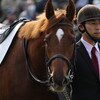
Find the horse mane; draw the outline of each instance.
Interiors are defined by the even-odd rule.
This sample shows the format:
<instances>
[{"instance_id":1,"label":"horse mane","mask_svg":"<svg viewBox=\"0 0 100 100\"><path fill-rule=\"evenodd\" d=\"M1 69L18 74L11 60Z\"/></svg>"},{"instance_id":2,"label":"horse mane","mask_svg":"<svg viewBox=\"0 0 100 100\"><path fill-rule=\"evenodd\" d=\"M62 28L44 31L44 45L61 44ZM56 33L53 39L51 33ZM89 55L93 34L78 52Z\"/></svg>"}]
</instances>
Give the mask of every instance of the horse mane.
<instances>
[{"instance_id":1,"label":"horse mane","mask_svg":"<svg viewBox=\"0 0 100 100\"><path fill-rule=\"evenodd\" d=\"M55 12L55 16L51 17L49 20L45 17L45 13L43 13L38 16L37 15L37 20L27 22L20 28L19 32L19 36L20 38L23 37L28 39L31 38L37 38L46 31L52 27L56 24L60 22L64 17L61 16L65 16L66 18L66 11L64 10L56 10Z\"/></svg>"}]
</instances>

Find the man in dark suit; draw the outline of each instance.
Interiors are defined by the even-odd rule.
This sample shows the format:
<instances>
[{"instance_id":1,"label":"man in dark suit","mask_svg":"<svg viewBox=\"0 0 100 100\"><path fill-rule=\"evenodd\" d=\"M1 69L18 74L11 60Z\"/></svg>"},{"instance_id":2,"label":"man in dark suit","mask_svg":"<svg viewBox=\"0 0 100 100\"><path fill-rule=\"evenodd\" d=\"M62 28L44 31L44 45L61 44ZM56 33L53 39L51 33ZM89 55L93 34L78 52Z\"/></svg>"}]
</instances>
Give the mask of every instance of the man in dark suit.
<instances>
[{"instance_id":1,"label":"man in dark suit","mask_svg":"<svg viewBox=\"0 0 100 100\"><path fill-rule=\"evenodd\" d=\"M98 42L100 39L100 8L99 8L94 5L89 5L89 4L80 9L77 15L78 23L78 27L82 34L82 38L77 42L76 47L76 55L75 64L76 64L74 72L74 77L72 85L73 89L72 98L72 100L100 100L100 48L99 48L100 46ZM95 48L95 59L93 56L93 48Z\"/></svg>"}]
</instances>

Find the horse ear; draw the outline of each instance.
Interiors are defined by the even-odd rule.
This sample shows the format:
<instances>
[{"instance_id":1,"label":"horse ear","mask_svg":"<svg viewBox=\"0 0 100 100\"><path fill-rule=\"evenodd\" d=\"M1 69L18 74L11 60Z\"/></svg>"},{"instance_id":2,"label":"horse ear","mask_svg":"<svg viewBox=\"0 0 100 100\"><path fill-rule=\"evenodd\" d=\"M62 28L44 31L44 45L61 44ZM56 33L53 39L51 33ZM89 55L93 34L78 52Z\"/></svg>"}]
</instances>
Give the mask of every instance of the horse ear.
<instances>
[{"instance_id":1,"label":"horse ear","mask_svg":"<svg viewBox=\"0 0 100 100\"><path fill-rule=\"evenodd\" d=\"M51 0L48 0L46 4L45 9L46 18L49 19L54 15L54 11L53 6Z\"/></svg>"},{"instance_id":2,"label":"horse ear","mask_svg":"<svg viewBox=\"0 0 100 100\"><path fill-rule=\"evenodd\" d=\"M74 4L72 0L69 0L66 10L67 14L66 12L66 18L67 16L69 20L72 21L74 18L76 13L76 9Z\"/></svg>"}]
</instances>

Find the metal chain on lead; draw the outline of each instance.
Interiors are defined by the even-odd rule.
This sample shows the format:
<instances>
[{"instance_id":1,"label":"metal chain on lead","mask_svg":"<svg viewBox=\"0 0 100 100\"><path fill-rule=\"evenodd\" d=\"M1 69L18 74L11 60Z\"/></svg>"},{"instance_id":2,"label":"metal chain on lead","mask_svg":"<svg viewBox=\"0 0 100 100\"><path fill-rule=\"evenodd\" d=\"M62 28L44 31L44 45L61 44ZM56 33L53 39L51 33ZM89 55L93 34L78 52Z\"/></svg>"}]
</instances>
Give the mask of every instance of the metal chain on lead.
<instances>
[{"instance_id":1,"label":"metal chain on lead","mask_svg":"<svg viewBox=\"0 0 100 100\"><path fill-rule=\"evenodd\" d=\"M70 84L70 90L71 90L69 94L68 93L67 89L64 90L63 93L66 99L67 100L71 100L72 90L72 86Z\"/></svg>"},{"instance_id":2,"label":"metal chain on lead","mask_svg":"<svg viewBox=\"0 0 100 100\"><path fill-rule=\"evenodd\" d=\"M65 96L66 100L71 100L69 96L67 90L66 92L66 88L63 92L64 96Z\"/></svg>"}]
</instances>

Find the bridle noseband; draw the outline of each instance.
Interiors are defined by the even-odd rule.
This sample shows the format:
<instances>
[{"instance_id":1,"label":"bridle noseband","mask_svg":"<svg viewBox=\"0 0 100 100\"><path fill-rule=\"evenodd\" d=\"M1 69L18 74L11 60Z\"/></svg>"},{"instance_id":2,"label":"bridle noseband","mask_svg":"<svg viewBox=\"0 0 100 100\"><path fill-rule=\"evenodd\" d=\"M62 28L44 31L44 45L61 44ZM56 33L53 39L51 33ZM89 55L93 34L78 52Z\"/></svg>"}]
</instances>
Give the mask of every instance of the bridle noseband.
<instances>
[{"instance_id":1,"label":"bridle noseband","mask_svg":"<svg viewBox=\"0 0 100 100\"><path fill-rule=\"evenodd\" d=\"M47 63L46 61L47 66L50 66L52 61L57 58L60 58L66 61L67 62L69 67L72 68L72 65L68 58L61 54L57 54L48 59Z\"/></svg>"},{"instance_id":2,"label":"bridle noseband","mask_svg":"<svg viewBox=\"0 0 100 100\"><path fill-rule=\"evenodd\" d=\"M57 54L55 55L50 58L47 57L47 54L46 56L46 60L45 58L47 68L48 72L47 70L49 78L51 77L50 73L51 75L50 66L52 62L52 61L58 58L60 58L65 61L68 65L69 68L68 73L66 77L67 81L68 79L68 85L71 81L72 83L73 75L73 66L75 62L75 58L73 61L73 65L71 61L72 60L70 60L65 56L61 54ZM74 45L74 50L73 54L76 54L75 53L75 47ZM76 55L72 55L74 56Z\"/></svg>"},{"instance_id":3,"label":"bridle noseband","mask_svg":"<svg viewBox=\"0 0 100 100\"><path fill-rule=\"evenodd\" d=\"M66 77L67 78L69 82L68 83L72 82L73 76L73 70L72 72L73 66L70 60L65 56L61 54L57 54L55 55L50 58L46 57L46 64L48 72L48 76L50 77L50 66L53 60L57 59L55 58L60 58L64 60L68 65L69 69L68 73Z\"/></svg>"}]
</instances>

